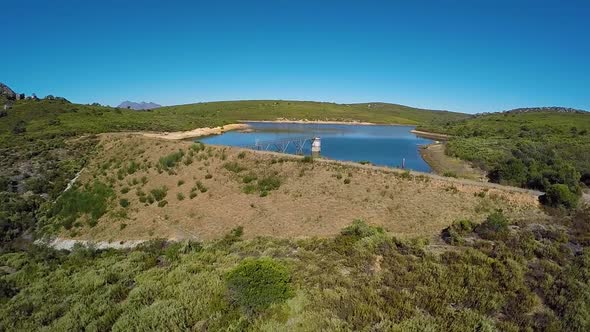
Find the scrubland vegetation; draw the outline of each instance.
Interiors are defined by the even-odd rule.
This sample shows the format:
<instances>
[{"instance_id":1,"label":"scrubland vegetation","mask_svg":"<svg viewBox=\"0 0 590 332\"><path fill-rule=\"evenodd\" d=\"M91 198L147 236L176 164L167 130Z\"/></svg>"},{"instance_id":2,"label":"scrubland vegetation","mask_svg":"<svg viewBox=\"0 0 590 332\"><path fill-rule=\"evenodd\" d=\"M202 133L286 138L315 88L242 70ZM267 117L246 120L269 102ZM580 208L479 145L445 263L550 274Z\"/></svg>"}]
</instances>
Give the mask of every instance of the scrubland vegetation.
<instances>
[{"instance_id":1,"label":"scrubland vegetation","mask_svg":"<svg viewBox=\"0 0 590 332\"><path fill-rule=\"evenodd\" d=\"M0 331L61 330L139 331L158 330L310 331L317 330L459 331L590 331L590 209L577 202L578 189L585 180L586 122L576 120L576 131L569 123L546 119L524 130L509 120L509 132L496 133L493 124L512 119L512 115L500 115L476 134L469 121L451 122L465 115L430 113L388 104L354 105L266 101L211 103L171 107L143 113L98 106L74 105L61 100L21 101L0 118ZM406 123L439 122L430 125L455 135L448 152L480 163L502 182L547 190L546 203L563 208L551 216L540 213L526 196L476 189L404 173L389 174L300 159L265 156L256 159L247 153L195 144L150 141L150 147L123 140L108 143L92 134L110 131L151 130L181 130L220 125L240 119L262 120L276 117ZM151 239L192 224L209 231L212 238L174 242L154 239L132 250L97 250L79 246L70 252L33 245L30 240L49 234L73 237L138 234ZM230 232L222 225L224 214L233 209L243 214L227 220L241 225ZM78 180L65 192L70 180L84 168ZM290 219L287 223L276 217L276 209ZM507 172L508 166L523 172Z\"/></svg>"},{"instance_id":2,"label":"scrubland vegetation","mask_svg":"<svg viewBox=\"0 0 590 332\"><path fill-rule=\"evenodd\" d=\"M480 115L467 119L435 125L424 125L421 129L453 135L446 145L446 153L471 162L487 171L489 180L495 182L539 190L550 193L542 202L554 207L570 208L575 207L583 189L590 184L590 113L584 112L563 113L554 111L543 110L530 112L509 112Z\"/></svg>"},{"instance_id":3,"label":"scrubland vegetation","mask_svg":"<svg viewBox=\"0 0 590 332\"><path fill-rule=\"evenodd\" d=\"M460 331L581 331L589 329L590 295L590 254L587 235L590 211L585 210L576 215L548 223L528 223L516 225L497 212L474 231L469 227L462 226L454 244L447 249L434 251L427 242L396 239L382 230L357 221L333 238L298 240L280 240L269 238L241 240L239 229L216 241L204 243L191 242L169 243L153 241L133 250L97 250L78 248L70 253L38 248L23 252L6 253L0 256L2 289L0 328L4 330L77 330L82 329L128 331L163 330L235 330L296 331L327 330ZM484 226L486 236L478 230Z\"/></svg>"}]
</instances>

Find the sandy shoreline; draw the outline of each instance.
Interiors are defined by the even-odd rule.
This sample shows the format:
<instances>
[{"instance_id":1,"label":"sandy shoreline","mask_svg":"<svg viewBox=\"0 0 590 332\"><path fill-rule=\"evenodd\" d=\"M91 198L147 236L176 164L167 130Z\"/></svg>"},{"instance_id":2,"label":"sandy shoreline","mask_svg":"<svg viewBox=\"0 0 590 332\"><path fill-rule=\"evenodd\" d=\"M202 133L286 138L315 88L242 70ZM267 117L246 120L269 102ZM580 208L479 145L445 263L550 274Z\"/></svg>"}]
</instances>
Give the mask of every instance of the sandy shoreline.
<instances>
[{"instance_id":1,"label":"sandy shoreline","mask_svg":"<svg viewBox=\"0 0 590 332\"><path fill-rule=\"evenodd\" d=\"M276 120L239 120L240 123L252 123L256 122L263 123L281 123L304 124L332 124L353 125L372 125L395 126L416 126L411 124L386 124L366 122L356 121L334 121L312 120L297 120L280 119Z\"/></svg>"},{"instance_id":2,"label":"sandy shoreline","mask_svg":"<svg viewBox=\"0 0 590 332\"><path fill-rule=\"evenodd\" d=\"M449 135L436 133L421 131L417 130L413 129L415 130L411 130L410 132L418 136L431 139L438 140L447 140L451 137Z\"/></svg>"},{"instance_id":3,"label":"sandy shoreline","mask_svg":"<svg viewBox=\"0 0 590 332\"><path fill-rule=\"evenodd\" d=\"M240 123L236 124L231 124L219 127L213 127L197 128L193 130L188 131L174 132L164 132L160 133L154 132L139 132L139 134L147 137L167 139L170 140L179 140L198 137L204 136L215 135L221 134L227 131L243 129L249 128L249 125L245 123Z\"/></svg>"}]
</instances>

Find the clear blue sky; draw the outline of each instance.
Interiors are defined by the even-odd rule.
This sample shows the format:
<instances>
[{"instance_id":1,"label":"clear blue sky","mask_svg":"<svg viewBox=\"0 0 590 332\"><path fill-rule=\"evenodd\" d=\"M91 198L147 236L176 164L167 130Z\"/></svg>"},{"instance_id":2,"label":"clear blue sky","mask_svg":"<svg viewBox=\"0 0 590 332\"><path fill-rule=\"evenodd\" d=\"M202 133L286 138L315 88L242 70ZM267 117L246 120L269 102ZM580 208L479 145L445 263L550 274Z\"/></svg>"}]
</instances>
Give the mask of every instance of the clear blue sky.
<instances>
[{"instance_id":1,"label":"clear blue sky","mask_svg":"<svg viewBox=\"0 0 590 332\"><path fill-rule=\"evenodd\" d=\"M3 1L0 15L3 37L0 49L0 80L20 92L59 95L80 103L98 102L113 105L125 100L152 101L167 105L217 100L252 99L284 99L347 102L385 101L420 107L475 113L528 106L564 106L590 110L590 1L484 1L396 1L346 0L192 1L19 1Z\"/></svg>"}]
</instances>

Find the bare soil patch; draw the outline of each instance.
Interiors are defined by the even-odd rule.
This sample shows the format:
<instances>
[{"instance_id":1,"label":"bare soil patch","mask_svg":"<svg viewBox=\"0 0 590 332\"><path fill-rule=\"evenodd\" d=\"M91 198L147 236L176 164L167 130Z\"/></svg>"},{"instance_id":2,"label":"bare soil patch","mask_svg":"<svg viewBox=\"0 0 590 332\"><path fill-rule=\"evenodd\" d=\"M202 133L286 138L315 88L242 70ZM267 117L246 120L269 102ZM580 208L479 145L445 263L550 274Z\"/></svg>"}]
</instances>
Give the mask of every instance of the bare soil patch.
<instances>
[{"instance_id":1,"label":"bare soil patch","mask_svg":"<svg viewBox=\"0 0 590 332\"><path fill-rule=\"evenodd\" d=\"M484 171L473 166L469 163L458 158L451 157L445 154L445 147L444 143L435 143L420 147L420 151L421 155L425 161L429 164L435 173L441 175L453 175L457 177L480 181L487 181L486 175Z\"/></svg>"},{"instance_id":2,"label":"bare soil patch","mask_svg":"<svg viewBox=\"0 0 590 332\"><path fill-rule=\"evenodd\" d=\"M250 126L244 123L237 124L229 124L224 126L218 127L213 127L197 128L193 130L188 131L174 132L144 132L138 133L147 137L158 138L172 140L179 140L198 137L205 136L222 134L224 132L234 130L244 129L248 129Z\"/></svg>"},{"instance_id":3,"label":"bare soil patch","mask_svg":"<svg viewBox=\"0 0 590 332\"><path fill-rule=\"evenodd\" d=\"M60 237L85 240L104 241L140 240L153 238L209 240L223 236L235 227L243 226L245 238L260 236L291 238L335 235L355 219L362 219L371 224L380 226L400 237L435 237L455 220L465 218L480 222L494 209L503 209L506 214L516 220L532 215L542 216L536 196L530 193L471 185L455 179L445 179L350 164L331 162L304 162L301 157L259 152L227 147L207 146L197 152L192 142L167 140L130 134L102 134L99 151L80 175L79 184L99 181L110 184L117 196L110 202L109 212L102 216L93 228L81 221L82 226L62 231ZM161 168L160 159L182 151L182 157L173 167ZM165 203L145 201L152 190L166 188Z\"/></svg>"}]
</instances>

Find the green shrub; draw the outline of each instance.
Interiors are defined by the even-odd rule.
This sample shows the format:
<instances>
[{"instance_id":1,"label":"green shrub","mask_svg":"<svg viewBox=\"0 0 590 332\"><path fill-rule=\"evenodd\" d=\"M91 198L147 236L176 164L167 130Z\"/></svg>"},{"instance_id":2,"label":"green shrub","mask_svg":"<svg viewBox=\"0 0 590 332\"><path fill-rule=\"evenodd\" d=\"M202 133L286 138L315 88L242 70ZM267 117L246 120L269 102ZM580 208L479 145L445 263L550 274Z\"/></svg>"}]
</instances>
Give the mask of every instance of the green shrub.
<instances>
[{"instance_id":1,"label":"green shrub","mask_svg":"<svg viewBox=\"0 0 590 332\"><path fill-rule=\"evenodd\" d=\"M119 200L119 203L121 207L126 208L130 205L130 202L126 199L124 198Z\"/></svg>"},{"instance_id":2,"label":"green shrub","mask_svg":"<svg viewBox=\"0 0 590 332\"><path fill-rule=\"evenodd\" d=\"M351 181L350 178L346 178L345 180L344 178L344 184L350 184Z\"/></svg>"},{"instance_id":3,"label":"green shrub","mask_svg":"<svg viewBox=\"0 0 590 332\"><path fill-rule=\"evenodd\" d=\"M563 184L555 184L548 187L546 193L539 198L541 203L548 206L555 207L562 207L566 209L574 209L578 205L579 195L570 191L570 189L567 185Z\"/></svg>"},{"instance_id":4,"label":"green shrub","mask_svg":"<svg viewBox=\"0 0 590 332\"><path fill-rule=\"evenodd\" d=\"M133 161L131 161L129 165L128 165L126 170L129 175L134 174L140 167L140 166L137 162Z\"/></svg>"},{"instance_id":5,"label":"green shrub","mask_svg":"<svg viewBox=\"0 0 590 332\"><path fill-rule=\"evenodd\" d=\"M164 186L163 186L159 188L155 188L150 191L151 195L156 201L160 201L165 198L167 194L168 188Z\"/></svg>"},{"instance_id":6,"label":"green shrub","mask_svg":"<svg viewBox=\"0 0 590 332\"><path fill-rule=\"evenodd\" d=\"M105 184L96 180L92 185L88 184L82 188L72 188L61 195L52 208L49 215L54 216L60 219L62 225L67 229L71 227L78 217L84 214L89 215L91 224L95 224L98 219L106 213L109 201L114 195L113 190Z\"/></svg>"},{"instance_id":7,"label":"green shrub","mask_svg":"<svg viewBox=\"0 0 590 332\"><path fill-rule=\"evenodd\" d=\"M313 163L314 160L312 156L306 156L301 159L302 164L303 163Z\"/></svg>"},{"instance_id":8,"label":"green shrub","mask_svg":"<svg viewBox=\"0 0 590 332\"><path fill-rule=\"evenodd\" d=\"M222 166L227 170L236 173L238 173L244 170L245 169L236 162L229 162L227 163L226 163Z\"/></svg>"},{"instance_id":9,"label":"green shrub","mask_svg":"<svg viewBox=\"0 0 590 332\"><path fill-rule=\"evenodd\" d=\"M205 148L204 144L200 142L196 142L192 145L191 145L190 149L196 152L198 152L204 150Z\"/></svg>"},{"instance_id":10,"label":"green shrub","mask_svg":"<svg viewBox=\"0 0 590 332\"><path fill-rule=\"evenodd\" d=\"M177 182L177 186L179 186L179 187L183 185L185 182L184 180L180 180Z\"/></svg>"},{"instance_id":11,"label":"green shrub","mask_svg":"<svg viewBox=\"0 0 590 332\"><path fill-rule=\"evenodd\" d=\"M470 233L474 230L475 226L470 220L463 219L463 220L456 221L450 226L446 228L442 231L441 236L445 242L454 245L458 245L463 244L464 241L462 237Z\"/></svg>"},{"instance_id":12,"label":"green shrub","mask_svg":"<svg viewBox=\"0 0 590 332\"><path fill-rule=\"evenodd\" d=\"M162 200L158 202L158 207L163 207L167 205L169 203L165 200Z\"/></svg>"},{"instance_id":13,"label":"green shrub","mask_svg":"<svg viewBox=\"0 0 590 332\"><path fill-rule=\"evenodd\" d=\"M443 176L447 177L451 177L456 178L458 177L456 173L452 171L445 171L443 174Z\"/></svg>"},{"instance_id":14,"label":"green shrub","mask_svg":"<svg viewBox=\"0 0 590 332\"><path fill-rule=\"evenodd\" d=\"M176 166L178 162L180 162L184 155L184 151L177 151L166 156L162 157L159 159L159 163L164 169L168 169L172 168Z\"/></svg>"},{"instance_id":15,"label":"green shrub","mask_svg":"<svg viewBox=\"0 0 590 332\"><path fill-rule=\"evenodd\" d=\"M484 222L475 228L476 233L482 238L491 240L500 239L506 236L508 232L509 221L508 220L501 211L496 211L488 216Z\"/></svg>"},{"instance_id":16,"label":"green shrub","mask_svg":"<svg viewBox=\"0 0 590 332\"><path fill-rule=\"evenodd\" d=\"M205 175L205 179L211 179L213 177L212 174L209 173Z\"/></svg>"},{"instance_id":17,"label":"green shrub","mask_svg":"<svg viewBox=\"0 0 590 332\"><path fill-rule=\"evenodd\" d=\"M189 198L192 199L196 197L197 195L196 191L191 191L189 195Z\"/></svg>"},{"instance_id":18,"label":"green shrub","mask_svg":"<svg viewBox=\"0 0 590 332\"><path fill-rule=\"evenodd\" d=\"M275 190L279 188L281 184L281 179L276 176L271 175L263 178L258 181L258 187L261 192L264 191L268 191Z\"/></svg>"},{"instance_id":19,"label":"green shrub","mask_svg":"<svg viewBox=\"0 0 590 332\"><path fill-rule=\"evenodd\" d=\"M239 158L237 159L242 159L244 158L246 154L245 151L240 152L237 156Z\"/></svg>"},{"instance_id":20,"label":"green shrub","mask_svg":"<svg viewBox=\"0 0 590 332\"><path fill-rule=\"evenodd\" d=\"M227 284L230 298L249 313L257 313L267 308L272 304L282 302L294 295L291 286L291 277L288 268L279 262L270 258L249 259L249 258L242 261L239 265L227 274Z\"/></svg>"},{"instance_id":21,"label":"green shrub","mask_svg":"<svg viewBox=\"0 0 590 332\"><path fill-rule=\"evenodd\" d=\"M198 181L196 182L196 186L200 192L204 193L208 191L208 189L202 182Z\"/></svg>"},{"instance_id":22,"label":"green shrub","mask_svg":"<svg viewBox=\"0 0 590 332\"><path fill-rule=\"evenodd\" d=\"M183 193L178 193L177 195L177 199L180 201L184 200L185 197Z\"/></svg>"},{"instance_id":23,"label":"green shrub","mask_svg":"<svg viewBox=\"0 0 590 332\"><path fill-rule=\"evenodd\" d=\"M360 239L378 234L383 234L384 232L381 227L376 227L370 226L364 221L359 219L355 219L351 225L341 230L341 235L346 236L352 237L356 239Z\"/></svg>"},{"instance_id":24,"label":"green shrub","mask_svg":"<svg viewBox=\"0 0 590 332\"><path fill-rule=\"evenodd\" d=\"M257 176L255 174L251 173L246 175L242 178L244 184L245 182L246 184L251 182L257 180Z\"/></svg>"},{"instance_id":25,"label":"green shrub","mask_svg":"<svg viewBox=\"0 0 590 332\"><path fill-rule=\"evenodd\" d=\"M130 189L129 187L124 187L121 189L121 193L124 194L128 193Z\"/></svg>"}]
</instances>

